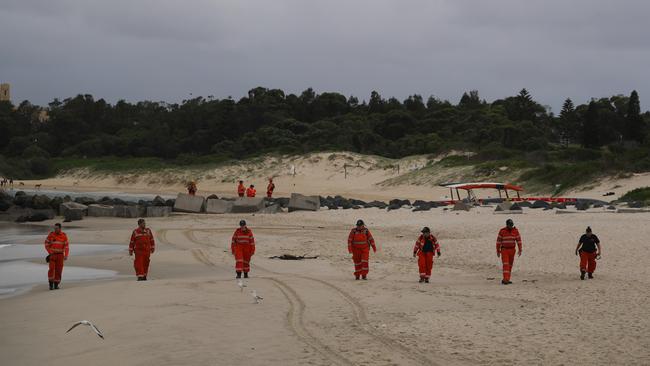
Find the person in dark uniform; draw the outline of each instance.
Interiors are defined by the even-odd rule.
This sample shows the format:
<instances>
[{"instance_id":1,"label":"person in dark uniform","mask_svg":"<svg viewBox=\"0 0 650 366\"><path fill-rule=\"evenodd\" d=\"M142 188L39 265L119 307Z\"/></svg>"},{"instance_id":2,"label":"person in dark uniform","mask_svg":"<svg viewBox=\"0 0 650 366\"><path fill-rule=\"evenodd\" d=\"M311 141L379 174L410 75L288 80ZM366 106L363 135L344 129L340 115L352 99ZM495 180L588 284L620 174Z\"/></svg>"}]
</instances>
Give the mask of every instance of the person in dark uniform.
<instances>
[{"instance_id":1,"label":"person in dark uniform","mask_svg":"<svg viewBox=\"0 0 650 366\"><path fill-rule=\"evenodd\" d=\"M586 233L581 236L575 252L576 256L580 256L580 270L581 274L580 276L581 280L585 280L585 274L587 274L589 279L593 279L593 274L596 268L596 259L600 259L601 253L601 248L600 241L596 235L592 233L592 229L587 226Z\"/></svg>"}]
</instances>

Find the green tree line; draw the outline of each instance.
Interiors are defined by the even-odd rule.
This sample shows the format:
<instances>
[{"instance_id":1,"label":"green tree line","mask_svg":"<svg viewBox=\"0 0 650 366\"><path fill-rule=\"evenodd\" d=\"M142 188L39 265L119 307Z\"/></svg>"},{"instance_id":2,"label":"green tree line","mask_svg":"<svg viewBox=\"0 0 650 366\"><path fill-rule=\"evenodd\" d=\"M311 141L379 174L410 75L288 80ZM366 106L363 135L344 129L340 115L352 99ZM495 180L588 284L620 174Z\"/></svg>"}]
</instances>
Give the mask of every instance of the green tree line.
<instances>
[{"instance_id":1,"label":"green tree line","mask_svg":"<svg viewBox=\"0 0 650 366\"><path fill-rule=\"evenodd\" d=\"M556 115L536 101L525 88L515 95L487 103L476 90L464 93L457 103L414 94L402 101L395 98L385 98L373 90L367 101L333 92L316 93L310 88L299 94L287 94L282 90L256 87L239 100L197 97L178 104L147 101L132 103L121 100L114 104L86 95L51 102L46 108L49 120L38 119L40 107L25 101L16 106L8 102L0 102L0 175L45 176L52 173L50 159L107 157L153 157L171 161L192 161L193 157L217 156L230 159L238 159L266 153L300 153L328 150L344 150L395 158L416 154L432 154L454 149L475 151L486 160L497 160L525 154L571 149L572 153L600 157L609 153L624 157L622 165L629 161L631 170L650 169L650 162L637 157L647 157L650 140L649 132L650 112L642 113L638 94L633 90L629 96L618 95L593 100L576 106L570 98L566 100L560 113Z\"/></svg>"}]
</instances>

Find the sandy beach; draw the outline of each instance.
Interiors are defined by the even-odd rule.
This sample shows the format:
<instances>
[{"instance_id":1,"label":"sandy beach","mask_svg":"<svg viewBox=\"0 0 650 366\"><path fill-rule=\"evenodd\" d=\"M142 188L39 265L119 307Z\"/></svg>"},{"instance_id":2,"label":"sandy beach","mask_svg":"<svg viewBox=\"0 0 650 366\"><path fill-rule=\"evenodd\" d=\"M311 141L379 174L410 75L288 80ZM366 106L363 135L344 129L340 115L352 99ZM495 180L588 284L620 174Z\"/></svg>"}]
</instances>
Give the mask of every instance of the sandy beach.
<instances>
[{"instance_id":1,"label":"sandy beach","mask_svg":"<svg viewBox=\"0 0 650 366\"><path fill-rule=\"evenodd\" d=\"M529 210L513 217L523 236L524 252L515 262L512 286L500 286L500 263L493 248L496 234L507 216L493 214L493 208L485 207L468 212L433 211L414 213L404 209L389 212L373 209L310 212L270 215L204 215L176 214L171 217L148 220L159 242L147 282L135 282L130 256L125 252L78 257L74 256L74 242L125 243L136 221L127 219L86 218L67 230L73 247L67 265L119 271L115 280L64 282L60 291L48 291L46 281L26 294L1 300L0 352L6 365L177 365L181 364L204 365L520 365L524 364L565 365L646 365L650 360L649 328L650 260L645 256L648 214L580 213L559 215L549 211ZM230 237L239 218L247 219L259 243L247 289L242 293L234 280L234 262L229 250ZM346 247L346 235L357 217L364 219L378 242L378 252L371 256L369 281L355 281ZM436 260L431 284L419 284L412 247L421 226L430 226L442 245L442 257ZM588 224L601 239L604 251L593 280L580 281L575 243ZM81 318L95 322L107 338L102 341L85 326L65 335L69 326ZM318 255L318 260L284 261L266 258L284 253ZM265 300L255 305L248 291L255 289Z\"/></svg>"}]
</instances>

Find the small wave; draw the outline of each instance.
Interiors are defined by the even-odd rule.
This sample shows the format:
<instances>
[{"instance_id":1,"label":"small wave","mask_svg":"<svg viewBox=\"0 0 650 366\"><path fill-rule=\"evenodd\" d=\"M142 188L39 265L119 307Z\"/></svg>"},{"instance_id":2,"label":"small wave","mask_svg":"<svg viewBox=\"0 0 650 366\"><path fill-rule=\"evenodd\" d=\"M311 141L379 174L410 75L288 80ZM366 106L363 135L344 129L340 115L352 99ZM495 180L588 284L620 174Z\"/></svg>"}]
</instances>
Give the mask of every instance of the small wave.
<instances>
[{"instance_id":1,"label":"small wave","mask_svg":"<svg viewBox=\"0 0 650 366\"><path fill-rule=\"evenodd\" d=\"M13 246L13 244L0 244L0 249Z\"/></svg>"}]
</instances>

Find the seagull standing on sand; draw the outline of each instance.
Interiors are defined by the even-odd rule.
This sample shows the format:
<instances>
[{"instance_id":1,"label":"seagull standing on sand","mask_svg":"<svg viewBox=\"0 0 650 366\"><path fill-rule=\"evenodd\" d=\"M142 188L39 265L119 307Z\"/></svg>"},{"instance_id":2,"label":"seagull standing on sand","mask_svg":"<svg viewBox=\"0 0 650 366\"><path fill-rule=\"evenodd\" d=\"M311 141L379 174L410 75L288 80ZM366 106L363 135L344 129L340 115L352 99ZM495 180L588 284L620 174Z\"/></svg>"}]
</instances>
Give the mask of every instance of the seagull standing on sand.
<instances>
[{"instance_id":1,"label":"seagull standing on sand","mask_svg":"<svg viewBox=\"0 0 650 366\"><path fill-rule=\"evenodd\" d=\"M252 290L254 291L251 291L251 296L254 298L255 304L259 304L263 298L263 297L257 295L257 294L256 290Z\"/></svg>"},{"instance_id":2,"label":"seagull standing on sand","mask_svg":"<svg viewBox=\"0 0 650 366\"><path fill-rule=\"evenodd\" d=\"M246 284L243 283L243 280L239 279L237 282L237 284L240 288L240 292L243 292L245 286L246 287L247 287Z\"/></svg>"},{"instance_id":3,"label":"seagull standing on sand","mask_svg":"<svg viewBox=\"0 0 650 366\"><path fill-rule=\"evenodd\" d=\"M70 332L71 330L80 325L85 325L91 327L91 328L100 338L104 339L104 337L102 333L100 331L94 324L89 321L85 320L81 320L73 325L66 333Z\"/></svg>"}]
</instances>

